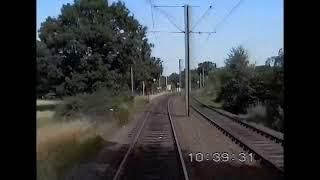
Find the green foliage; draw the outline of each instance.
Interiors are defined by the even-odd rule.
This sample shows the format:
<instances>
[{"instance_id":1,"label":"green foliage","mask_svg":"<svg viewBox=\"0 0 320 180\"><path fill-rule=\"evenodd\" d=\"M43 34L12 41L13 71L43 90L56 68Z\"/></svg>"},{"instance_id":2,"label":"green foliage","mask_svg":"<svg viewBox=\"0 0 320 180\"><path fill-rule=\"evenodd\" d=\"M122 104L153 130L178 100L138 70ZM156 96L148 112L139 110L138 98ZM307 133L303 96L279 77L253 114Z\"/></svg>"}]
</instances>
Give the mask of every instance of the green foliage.
<instances>
[{"instance_id":1,"label":"green foliage","mask_svg":"<svg viewBox=\"0 0 320 180\"><path fill-rule=\"evenodd\" d=\"M134 86L137 90L141 89L141 80L152 81L152 77L158 77L162 72L162 62L159 58L151 57L151 50L152 44L148 43L146 36L147 29L140 24L130 13L123 2L119 1L110 5L104 0L77 0L72 4L65 4L61 9L61 14L56 18L49 17L41 25L39 32L39 37L42 41L37 41L37 62L38 68L37 81L37 95L40 96L50 93L54 93L58 96L68 96L80 93L91 93L102 87L106 87L117 90L131 85L130 76L130 65L133 65L134 77Z\"/></svg>"},{"instance_id":2,"label":"green foliage","mask_svg":"<svg viewBox=\"0 0 320 180\"><path fill-rule=\"evenodd\" d=\"M172 73L168 78L168 83L169 83L173 85L173 87L176 87L177 85L178 82L179 84L179 74L175 73ZM183 78L185 77L181 76L181 81L185 80Z\"/></svg>"},{"instance_id":3,"label":"green foliage","mask_svg":"<svg viewBox=\"0 0 320 180\"><path fill-rule=\"evenodd\" d=\"M203 72L205 75L206 76L208 75L210 71L212 71L217 68L216 64L212 62L208 61L204 61L203 63L199 63L198 65L197 72L198 74Z\"/></svg>"},{"instance_id":4,"label":"green foliage","mask_svg":"<svg viewBox=\"0 0 320 180\"><path fill-rule=\"evenodd\" d=\"M194 89L198 89L199 87L200 79L199 75L196 70L190 70L191 84L191 88Z\"/></svg>"},{"instance_id":5,"label":"green foliage","mask_svg":"<svg viewBox=\"0 0 320 180\"><path fill-rule=\"evenodd\" d=\"M262 122L266 125L276 130L283 131L283 94L284 90L283 81L283 52L281 49L278 55L271 57L266 60L266 65L260 66L254 66L249 64L249 59L247 51L242 47L240 46L232 49L225 62L225 67L215 69L209 72L208 80L204 89L202 96L216 97L215 101L223 104L222 106L224 109L237 114L240 113L247 113L252 114L252 119ZM266 115L261 116L256 114L261 112L266 111ZM263 104L263 108L260 107L259 104Z\"/></svg>"},{"instance_id":6,"label":"green foliage","mask_svg":"<svg viewBox=\"0 0 320 180\"><path fill-rule=\"evenodd\" d=\"M91 94L79 94L75 96L65 98L63 102L57 105L55 109L56 113L55 114L55 119L74 119L74 118L82 115L93 116L106 116L106 117L112 113L112 108L114 112L118 108L121 103L130 102L132 101L132 98L128 95L131 94L127 91L121 92L114 92L106 88L102 88Z\"/></svg>"},{"instance_id":7,"label":"green foliage","mask_svg":"<svg viewBox=\"0 0 320 180\"><path fill-rule=\"evenodd\" d=\"M233 75L236 79L246 79L250 76L249 63L249 59L247 50L246 50L241 46L234 48L233 47L228 55L228 57L225 61L225 66Z\"/></svg>"},{"instance_id":8,"label":"green foliage","mask_svg":"<svg viewBox=\"0 0 320 180\"><path fill-rule=\"evenodd\" d=\"M116 115L117 119L119 120L119 124L122 125L126 124L129 120L131 114L130 109L128 106L129 105L123 104L121 105L117 108Z\"/></svg>"},{"instance_id":9,"label":"green foliage","mask_svg":"<svg viewBox=\"0 0 320 180\"><path fill-rule=\"evenodd\" d=\"M246 81L240 80L233 78L233 79L229 81L224 85L221 88L220 94L218 95L217 100L219 103L222 99L223 101L223 108L229 111L237 114L240 113L246 113L246 110L250 104L254 103L256 99L256 97L252 96L254 89L251 88Z\"/></svg>"},{"instance_id":10,"label":"green foliage","mask_svg":"<svg viewBox=\"0 0 320 180\"><path fill-rule=\"evenodd\" d=\"M232 79L232 74L224 68L218 68L211 71L209 73L208 78L206 81L205 88L204 86L203 92L202 90L204 96L208 95L212 97L217 97L221 90L222 85L226 84L228 81Z\"/></svg>"}]
</instances>

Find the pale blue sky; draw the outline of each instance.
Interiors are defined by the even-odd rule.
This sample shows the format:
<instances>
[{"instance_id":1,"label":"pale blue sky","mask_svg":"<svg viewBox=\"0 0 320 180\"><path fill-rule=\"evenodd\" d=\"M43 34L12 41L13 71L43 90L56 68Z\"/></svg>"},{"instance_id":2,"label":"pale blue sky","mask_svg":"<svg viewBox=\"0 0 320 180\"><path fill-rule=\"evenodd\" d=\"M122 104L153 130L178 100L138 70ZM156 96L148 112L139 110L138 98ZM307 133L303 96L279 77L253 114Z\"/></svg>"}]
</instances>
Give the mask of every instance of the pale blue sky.
<instances>
[{"instance_id":1,"label":"pale blue sky","mask_svg":"<svg viewBox=\"0 0 320 180\"><path fill-rule=\"evenodd\" d=\"M259 65L264 64L266 58L277 54L278 50L283 47L283 0L243 0L238 7L217 30L217 34L212 34L208 41L206 34L199 35L194 33L191 38L191 67L196 67L198 63L207 60L215 62L219 66L223 66L228 53L233 46L243 45L249 52L250 62ZM206 11L209 5L213 4L210 14L201 21L193 31L212 31L216 25L240 0L218 0L214 1L204 0L152 0L155 5L182 5L187 4L197 6L201 6L192 8L191 15L191 26L195 23L200 16ZM184 34L156 33L148 33L149 41L155 45L152 54L163 59L164 63L164 75L168 75L174 72L178 72L178 58L184 59ZM149 0L124 0L128 8L141 24L148 27L148 30L179 31L175 26L170 23L165 15L158 9L154 9L154 29L152 24L151 11ZM61 4L73 3L73 0L57 0L53 1L43 0L37 0L37 29L39 29L41 23L49 16L56 17L60 12ZM184 19L183 8L160 8L172 17L177 25L182 29L184 28ZM112 0L108 2L110 3L117 0Z\"/></svg>"}]
</instances>

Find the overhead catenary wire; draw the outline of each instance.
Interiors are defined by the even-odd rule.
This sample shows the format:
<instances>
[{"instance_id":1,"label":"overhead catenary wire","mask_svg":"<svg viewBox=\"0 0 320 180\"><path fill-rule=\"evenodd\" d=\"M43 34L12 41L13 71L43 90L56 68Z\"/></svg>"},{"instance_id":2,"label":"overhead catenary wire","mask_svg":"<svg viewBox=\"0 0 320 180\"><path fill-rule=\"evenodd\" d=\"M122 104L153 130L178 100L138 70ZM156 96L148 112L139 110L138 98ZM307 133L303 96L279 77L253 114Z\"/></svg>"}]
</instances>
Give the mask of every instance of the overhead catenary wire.
<instances>
[{"instance_id":1,"label":"overhead catenary wire","mask_svg":"<svg viewBox=\"0 0 320 180\"><path fill-rule=\"evenodd\" d=\"M182 6L160 6L156 5L153 7L184 7Z\"/></svg>"},{"instance_id":2,"label":"overhead catenary wire","mask_svg":"<svg viewBox=\"0 0 320 180\"><path fill-rule=\"evenodd\" d=\"M212 9L212 5L209 6L209 7L205 12L198 20L191 28L191 32L205 17L209 15Z\"/></svg>"},{"instance_id":3,"label":"overhead catenary wire","mask_svg":"<svg viewBox=\"0 0 320 180\"><path fill-rule=\"evenodd\" d=\"M210 31L208 32L204 31L190 31L190 33L203 34L209 34L214 33L216 32Z\"/></svg>"},{"instance_id":4,"label":"overhead catenary wire","mask_svg":"<svg viewBox=\"0 0 320 180\"><path fill-rule=\"evenodd\" d=\"M171 16L166 12L160 8L155 8L158 10L167 17L167 18L171 24L175 26L175 27L181 31L183 31L174 21L172 16Z\"/></svg>"},{"instance_id":5,"label":"overhead catenary wire","mask_svg":"<svg viewBox=\"0 0 320 180\"><path fill-rule=\"evenodd\" d=\"M151 12L152 24L153 30L155 27L154 12L153 10L154 6L153 0L148 0L148 1L150 4ZM159 41L158 40L156 33L153 32L153 33L155 40L155 41Z\"/></svg>"},{"instance_id":6,"label":"overhead catenary wire","mask_svg":"<svg viewBox=\"0 0 320 180\"><path fill-rule=\"evenodd\" d=\"M152 25L152 26L154 30L154 15L153 10L154 6L152 0L149 0L150 5L151 9Z\"/></svg>"},{"instance_id":7,"label":"overhead catenary wire","mask_svg":"<svg viewBox=\"0 0 320 180\"><path fill-rule=\"evenodd\" d=\"M214 33L216 33L217 29L226 21L229 16L230 18L230 16L240 5L243 1L244 0L239 0L239 2L225 15L221 21L217 23L217 24L213 30ZM209 33L207 39L208 40L210 36L212 33Z\"/></svg>"},{"instance_id":8,"label":"overhead catenary wire","mask_svg":"<svg viewBox=\"0 0 320 180\"><path fill-rule=\"evenodd\" d=\"M147 32L156 33L184 33L184 31L165 31L155 30L151 30Z\"/></svg>"}]
</instances>

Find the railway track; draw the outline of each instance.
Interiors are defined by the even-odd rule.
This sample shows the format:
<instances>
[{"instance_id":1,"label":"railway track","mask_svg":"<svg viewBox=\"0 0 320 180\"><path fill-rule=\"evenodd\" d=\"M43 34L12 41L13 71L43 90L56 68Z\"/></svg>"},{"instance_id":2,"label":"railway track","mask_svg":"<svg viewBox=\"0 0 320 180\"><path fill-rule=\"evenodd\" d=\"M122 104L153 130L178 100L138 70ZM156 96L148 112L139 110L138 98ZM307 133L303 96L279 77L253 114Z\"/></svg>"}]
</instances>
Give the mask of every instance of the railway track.
<instances>
[{"instance_id":1,"label":"railway track","mask_svg":"<svg viewBox=\"0 0 320 180\"><path fill-rule=\"evenodd\" d=\"M215 126L220 130L233 141L241 146L244 150L254 154L255 159L260 159L262 163L274 169L279 173L283 174L284 170L283 161L283 150L282 141L276 140L271 134L265 135L268 133L261 130L255 130L255 127L249 128L236 120L216 111L209 107L192 98L191 104L192 102L191 108L193 109Z\"/></svg>"},{"instance_id":2,"label":"railway track","mask_svg":"<svg viewBox=\"0 0 320 180\"><path fill-rule=\"evenodd\" d=\"M276 142L277 143L281 143L282 146L283 140L283 135L275 134L270 133L265 131L265 130L258 128L244 121L234 117L226 114L210 106L206 105L202 103L197 99L191 96L193 100L205 107L210 109L223 116L225 116L237 123L238 123L246 128L247 128L263 136L270 139L271 140Z\"/></svg>"},{"instance_id":3,"label":"railway track","mask_svg":"<svg viewBox=\"0 0 320 180\"><path fill-rule=\"evenodd\" d=\"M181 149L179 144L171 117L169 104L170 96L161 97L159 104L155 105L151 111L150 110L142 122L140 127L135 135L134 139L123 158L114 176L113 180L128 179L137 179L141 180L146 179L156 179L173 180L178 179L189 180L188 176L183 158L181 153Z\"/></svg>"}]
</instances>

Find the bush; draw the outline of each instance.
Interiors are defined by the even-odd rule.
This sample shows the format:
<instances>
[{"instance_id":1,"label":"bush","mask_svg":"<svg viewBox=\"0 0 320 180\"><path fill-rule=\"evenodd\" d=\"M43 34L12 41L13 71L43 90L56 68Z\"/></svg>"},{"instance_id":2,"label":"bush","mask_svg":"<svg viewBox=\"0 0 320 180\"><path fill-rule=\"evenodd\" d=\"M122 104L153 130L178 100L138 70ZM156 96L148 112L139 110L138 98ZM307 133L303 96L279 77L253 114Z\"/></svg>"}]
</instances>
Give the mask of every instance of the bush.
<instances>
[{"instance_id":1,"label":"bush","mask_svg":"<svg viewBox=\"0 0 320 180\"><path fill-rule=\"evenodd\" d=\"M246 113L246 111L250 104L253 104L256 100L256 98L252 96L253 92L253 90L246 81L242 80L239 80L234 78L226 83L226 84L222 86L221 90L218 95L216 99L217 103L223 101L223 109L224 109L233 113L237 114L242 113Z\"/></svg>"},{"instance_id":2,"label":"bush","mask_svg":"<svg viewBox=\"0 0 320 180\"><path fill-rule=\"evenodd\" d=\"M284 132L283 131L283 124L284 116L282 107L276 104L272 104L272 103L268 106L267 110L268 114L268 119L270 120L269 124L269 128L270 127L278 131Z\"/></svg>"},{"instance_id":3,"label":"bush","mask_svg":"<svg viewBox=\"0 0 320 180\"><path fill-rule=\"evenodd\" d=\"M262 123L266 126L278 131L283 131L283 110L280 106L268 104L267 105L263 104L260 102L257 103L253 105L250 105L248 109L247 108L248 116L248 120Z\"/></svg>"},{"instance_id":4,"label":"bush","mask_svg":"<svg viewBox=\"0 0 320 180\"><path fill-rule=\"evenodd\" d=\"M70 97L66 98L63 103L60 104L55 107L55 114L54 119L67 119L75 116L79 114L85 103L84 102L84 95L76 95L78 96Z\"/></svg>"},{"instance_id":5,"label":"bush","mask_svg":"<svg viewBox=\"0 0 320 180\"><path fill-rule=\"evenodd\" d=\"M79 94L75 96L66 98L61 104L57 105L55 109L56 110L55 119L67 119L76 118L81 115L97 117L98 116L110 116L112 112L111 113L110 109L116 109L122 103L126 102L130 102L133 100L130 96L128 92L112 92L106 88L102 88L91 94Z\"/></svg>"},{"instance_id":6,"label":"bush","mask_svg":"<svg viewBox=\"0 0 320 180\"><path fill-rule=\"evenodd\" d=\"M116 112L116 116L119 121L119 124L122 125L127 123L131 115L131 112L129 107L127 107L129 106L125 104L121 104L118 108Z\"/></svg>"},{"instance_id":7,"label":"bush","mask_svg":"<svg viewBox=\"0 0 320 180\"><path fill-rule=\"evenodd\" d=\"M266 122L267 116L267 107L263 104L259 102L257 103L249 106L248 110L247 108L248 117L249 115L248 119L252 121L259 122Z\"/></svg>"}]
</instances>

